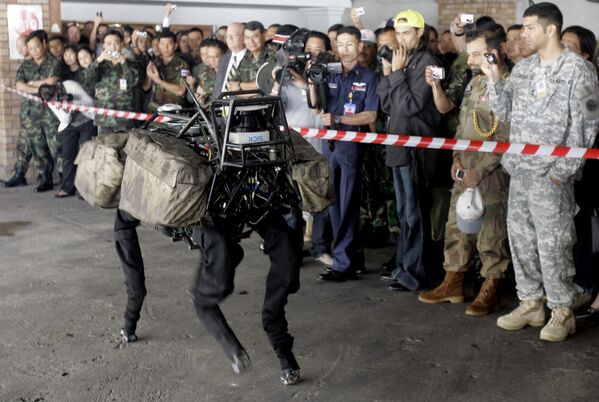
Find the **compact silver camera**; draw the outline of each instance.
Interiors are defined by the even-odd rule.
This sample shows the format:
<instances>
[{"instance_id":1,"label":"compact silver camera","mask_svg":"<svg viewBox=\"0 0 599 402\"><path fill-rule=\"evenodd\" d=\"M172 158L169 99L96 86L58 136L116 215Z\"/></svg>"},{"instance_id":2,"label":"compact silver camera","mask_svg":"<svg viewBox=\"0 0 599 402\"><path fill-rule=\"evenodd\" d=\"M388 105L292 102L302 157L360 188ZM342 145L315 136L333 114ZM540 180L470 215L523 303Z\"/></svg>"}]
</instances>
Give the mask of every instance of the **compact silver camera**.
<instances>
[{"instance_id":1,"label":"compact silver camera","mask_svg":"<svg viewBox=\"0 0 599 402\"><path fill-rule=\"evenodd\" d=\"M460 20L462 24L470 24L474 23L474 15L472 14L461 14Z\"/></svg>"},{"instance_id":2,"label":"compact silver camera","mask_svg":"<svg viewBox=\"0 0 599 402\"><path fill-rule=\"evenodd\" d=\"M356 9L356 14L360 16L365 14L365 12L364 7L360 7Z\"/></svg>"},{"instance_id":3,"label":"compact silver camera","mask_svg":"<svg viewBox=\"0 0 599 402\"><path fill-rule=\"evenodd\" d=\"M433 79L441 80L445 79L445 69L442 67L432 67L432 69L431 70Z\"/></svg>"},{"instance_id":4,"label":"compact silver camera","mask_svg":"<svg viewBox=\"0 0 599 402\"><path fill-rule=\"evenodd\" d=\"M137 35L138 36L142 38L146 39L148 35L147 32L143 31L142 32L138 32Z\"/></svg>"},{"instance_id":5,"label":"compact silver camera","mask_svg":"<svg viewBox=\"0 0 599 402\"><path fill-rule=\"evenodd\" d=\"M497 60L496 56L492 53L485 53L484 55L487 60L489 64L497 64Z\"/></svg>"},{"instance_id":6,"label":"compact silver camera","mask_svg":"<svg viewBox=\"0 0 599 402\"><path fill-rule=\"evenodd\" d=\"M116 58L120 57L121 53L118 51L112 51L111 50L110 55L112 58Z\"/></svg>"}]
</instances>

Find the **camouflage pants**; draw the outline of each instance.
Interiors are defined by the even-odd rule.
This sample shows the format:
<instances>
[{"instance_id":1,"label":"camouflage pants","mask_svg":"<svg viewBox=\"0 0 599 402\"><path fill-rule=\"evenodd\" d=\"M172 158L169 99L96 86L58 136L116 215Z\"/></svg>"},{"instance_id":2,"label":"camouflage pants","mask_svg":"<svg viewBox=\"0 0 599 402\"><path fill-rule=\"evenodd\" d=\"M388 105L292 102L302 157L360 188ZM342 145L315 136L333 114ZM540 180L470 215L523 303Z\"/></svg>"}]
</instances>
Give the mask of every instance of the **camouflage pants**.
<instances>
[{"instance_id":1,"label":"camouflage pants","mask_svg":"<svg viewBox=\"0 0 599 402\"><path fill-rule=\"evenodd\" d=\"M573 247L576 241L574 225L574 216L577 208L574 199L573 183L569 181L562 187L555 184L546 176L512 176L509 195L507 224L519 300L541 300L545 291L550 308L571 306L573 301L573 278L575 271L573 260Z\"/></svg>"},{"instance_id":2,"label":"camouflage pants","mask_svg":"<svg viewBox=\"0 0 599 402\"><path fill-rule=\"evenodd\" d=\"M21 173L21 171L24 176L28 170L32 155L29 145L27 134L23 127L20 130L18 135L16 148L17 160L15 163L14 169L15 173Z\"/></svg>"},{"instance_id":3,"label":"camouflage pants","mask_svg":"<svg viewBox=\"0 0 599 402\"><path fill-rule=\"evenodd\" d=\"M482 263L481 276L490 279L501 278L506 270L510 261L507 249L506 207L507 201L505 190L499 192L497 188L481 186L481 192L485 202L485 214L480 232L475 234L468 234L461 232L456 223L456 201L465 189L461 185L456 183L452 189L449 214L445 230L444 266L445 270L451 272L466 271L477 249Z\"/></svg>"},{"instance_id":4,"label":"camouflage pants","mask_svg":"<svg viewBox=\"0 0 599 402\"><path fill-rule=\"evenodd\" d=\"M25 120L23 126L24 131L27 137L30 150L36 162L36 167L43 176L46 172L51 175L55 167L60 174L62 172L61 139L57 131L57 121L48 119L39 119L41 120L31 121Z\"/></svg>"},{"instance_id":5,"label":"camouflage pants","mask_svg":"<svg viewBox=\"0 0 599 402\"><path fill-rule=\"evenodd\" d=\"M99 135L107 134L120 131L127 131L132 125L131 121L119 118L97 115L95 117L94 124L97 126L98 134Z\"/></svg>"}]
</instances>

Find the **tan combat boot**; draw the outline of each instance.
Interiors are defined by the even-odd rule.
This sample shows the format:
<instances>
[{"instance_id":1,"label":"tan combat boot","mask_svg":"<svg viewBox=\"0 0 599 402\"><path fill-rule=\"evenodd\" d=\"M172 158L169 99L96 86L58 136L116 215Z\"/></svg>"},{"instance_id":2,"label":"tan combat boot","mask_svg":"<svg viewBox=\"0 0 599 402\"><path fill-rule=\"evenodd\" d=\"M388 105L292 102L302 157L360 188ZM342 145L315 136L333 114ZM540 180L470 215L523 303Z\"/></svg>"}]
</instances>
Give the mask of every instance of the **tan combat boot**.
<instances>
[{"instance_id":1,"label":"tan combat boot","mask_svg":"<svg viewBox=\"0 0 599 402\"><path fill-rule=\"evenodd\" d=\"M519 307L508 314L498 318L497 325L502 328L508 330L517 330L522 328L527 325L538 327L545 325L545 310L542 300L530 300L528 301L521 301Z\"/></svg>"},{"instance_id":2,"label":"tan combat boot","mask_svg":"<svg viewBox=\"0 0 599 402\"><path fill-rule=\"evenodd\" d=\"M458 303L462 303L464 300L463 284L464 272L447 272L444 281L436 288L430 291L419 293L418 300L425 303L434 304L443 302Z\"/></svg>"},{"instance_id":3,"label":"tan combat boot","mask_svg":"<svg viewBox=\"0 0 599 402\"><path fill-rule=\"evenodd\" d=\"M543 340L553 342L559 342L565 340L570 335L574 334L576 330L574 317L571 308L554 308L552 311L551 318L547 324L542 329L540 333L540 339Z\"/></svg>"},{"instance_id":4,"label":"tan combat boot","mask_svg":"<svg viewBox=\"0 0 599 402\"><path fill-rule=\"evenodd\" d=\"M500 306L499 297L499 287L500 279L485 279L477 296L473 303L468 306L465 312L466 315L473 316L479 316L486 315L498 310Z\"/></svg>"}]
</instances>

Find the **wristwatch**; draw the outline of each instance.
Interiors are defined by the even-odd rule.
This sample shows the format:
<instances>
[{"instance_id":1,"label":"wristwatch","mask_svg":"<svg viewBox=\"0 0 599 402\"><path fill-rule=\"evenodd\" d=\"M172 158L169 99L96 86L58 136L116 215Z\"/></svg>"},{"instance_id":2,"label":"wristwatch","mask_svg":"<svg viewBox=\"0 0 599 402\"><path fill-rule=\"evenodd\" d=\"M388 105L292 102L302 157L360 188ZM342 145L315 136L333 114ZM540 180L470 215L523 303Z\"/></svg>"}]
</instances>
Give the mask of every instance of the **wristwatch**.
<instances>
[{"instance_id":1,"label":"wristwatch","mask_svg":"<svg viewBox=\"0 0 599 402\"><path fill-rule=\"evenodd\" d=\"M341 124L342 116L338 116L338 115L334 117L334 123L337 125Z\"/></svg>"}]
</instances>

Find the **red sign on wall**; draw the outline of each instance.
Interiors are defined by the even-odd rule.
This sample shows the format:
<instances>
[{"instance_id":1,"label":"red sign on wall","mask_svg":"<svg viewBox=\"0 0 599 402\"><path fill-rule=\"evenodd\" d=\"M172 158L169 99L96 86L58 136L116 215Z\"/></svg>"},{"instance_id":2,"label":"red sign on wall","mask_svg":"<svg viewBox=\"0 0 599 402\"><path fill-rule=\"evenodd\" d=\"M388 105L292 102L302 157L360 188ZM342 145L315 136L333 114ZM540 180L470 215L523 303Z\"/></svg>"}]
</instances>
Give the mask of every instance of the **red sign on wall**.
<instances>
[{"instance_id":1,"label":"red sign on wall","mask_svg":"<svg viewBox=\"0 0 599 402\"><path fill-rule=\"evenodd\" d=\"M39 29L43 29L43 14L41 5L7 5L7 13L9 40L10 59L23 59L22 50L19 51L17 43L18 36L26 36L30 33Z\"/></svg>"}]
</instances>

